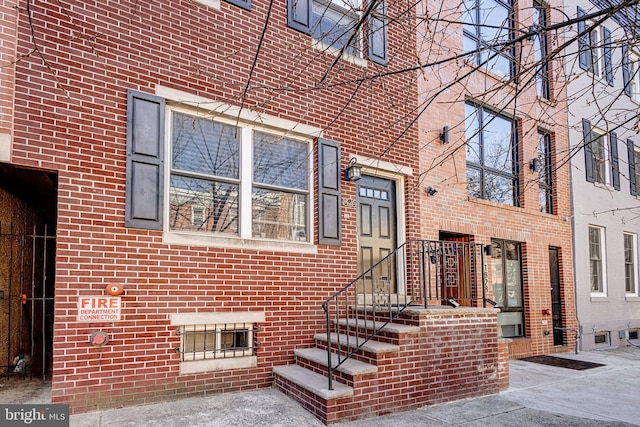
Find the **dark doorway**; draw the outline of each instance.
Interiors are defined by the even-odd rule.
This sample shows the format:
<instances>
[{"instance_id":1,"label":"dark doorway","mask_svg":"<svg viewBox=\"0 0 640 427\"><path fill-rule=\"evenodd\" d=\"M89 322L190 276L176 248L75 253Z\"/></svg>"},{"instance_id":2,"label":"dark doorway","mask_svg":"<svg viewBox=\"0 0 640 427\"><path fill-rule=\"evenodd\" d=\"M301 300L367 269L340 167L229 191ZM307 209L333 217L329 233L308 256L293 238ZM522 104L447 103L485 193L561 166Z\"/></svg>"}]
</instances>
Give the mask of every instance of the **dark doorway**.
<instances>
[{"instance_id":1,"label":"dark doorway","mask_svg":"<svg viewBox=\"0 0 640 427\"><path fill-rule=\"evenodd\" d=\"M57 207L57 176L53 173L0 163L0 307L3 315L0 320L0 368L7 377L17 374L24 376L40 376L44 379L50 375L53 343L54 298Z\"/></svg>"},{"instance_id":2,"label":"dark doorway","mask_svg":"<svg viewBox=\"0 0 640 427\"><path fill-rule=\"evenodd\" d=\"M555 347L564 345L564 336L562 328L562 307L560 285L559 262L559 250L556 248L549 248L550 275L552 310L553 334Z\"/></svg>"}]
</instances>

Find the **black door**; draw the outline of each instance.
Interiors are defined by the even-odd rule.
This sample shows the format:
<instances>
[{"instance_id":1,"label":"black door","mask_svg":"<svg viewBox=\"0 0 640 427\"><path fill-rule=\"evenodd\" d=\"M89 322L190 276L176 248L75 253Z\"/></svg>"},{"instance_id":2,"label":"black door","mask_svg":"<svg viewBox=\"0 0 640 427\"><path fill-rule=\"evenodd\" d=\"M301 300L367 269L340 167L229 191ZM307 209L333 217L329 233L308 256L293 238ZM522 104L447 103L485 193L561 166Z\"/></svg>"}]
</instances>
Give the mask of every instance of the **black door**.
<instances>
[{"instance_id":1,"label":"black door","mask_svg":"<svg viewBox=\"0 0 640 427\"><path fill-rule=\"evenodd\" d=\"M555 347L564 345L564 336L563 331L559 328L562 328L562 308L560 286L559 263L559 256L557 248L549 248L550 274L551 289L552 311L553 333Z\"/></svg>"}]
</instances>

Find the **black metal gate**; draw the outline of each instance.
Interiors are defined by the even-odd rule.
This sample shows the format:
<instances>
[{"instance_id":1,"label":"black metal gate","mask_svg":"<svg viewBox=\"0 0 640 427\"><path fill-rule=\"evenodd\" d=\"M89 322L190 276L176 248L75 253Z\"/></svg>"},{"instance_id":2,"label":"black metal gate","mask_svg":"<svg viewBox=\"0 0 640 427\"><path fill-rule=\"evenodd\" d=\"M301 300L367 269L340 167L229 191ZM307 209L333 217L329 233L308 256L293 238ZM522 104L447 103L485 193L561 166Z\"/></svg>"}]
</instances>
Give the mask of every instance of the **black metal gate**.
<instances>
[{"instance_id":1,"label":"black metal gate","mask_svg":"<svg viewBox=\"0 0 640 427\"><path fill-rule=\"evenodd\" d=\"M41 375L43 380L49 375L52 355L54 300L55 237L46 225L40 227L34 226L30 234L15 232L13 224L8 227L4 224L0 224L3 231L0 235L0 307L3 313L0 323L0 366L6 369L7 378L15 374L27 376ZM16 366L16 361L23 357L23 362ZM6 361L5 366L1 365L2 361Z\"/></svg>"}]
</instances>

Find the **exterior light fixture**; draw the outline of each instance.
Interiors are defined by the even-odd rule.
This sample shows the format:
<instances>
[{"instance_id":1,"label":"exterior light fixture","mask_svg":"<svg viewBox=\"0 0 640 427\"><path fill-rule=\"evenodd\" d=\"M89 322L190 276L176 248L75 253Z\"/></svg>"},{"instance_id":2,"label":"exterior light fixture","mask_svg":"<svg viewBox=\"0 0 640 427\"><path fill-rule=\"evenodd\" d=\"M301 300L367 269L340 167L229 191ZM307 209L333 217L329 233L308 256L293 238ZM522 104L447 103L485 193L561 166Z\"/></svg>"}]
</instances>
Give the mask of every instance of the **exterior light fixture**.
<instances>
[{"instance_id":1,"label":"exterior light fixture","mask_svg":"<svg viewBox=\"0 0 640 427\"><path fill-rule=\"evenodd\" d=\"M447 144L449 141L449 128L448 126L444 126L442 130L442 132L439 136L439 139L444 143L442 144Z\"/></svg>"},{"instance_id":2,"label":"exterior light fixture","mask_svg":"<svg viewBox=\"0 0 640 427\"><path fill-rule=\"evenodd\" d=\"M484 253L488 256L492 256L493 250L493 248L491 244L489 244L484 246Z\"/></svg>"},{"instance_id":3,"label":"exterior light fixture","mask_svg":"<svg viewBox=\"0 0 640 427\"><path fill-rule=\"evenodd\" d=\"M497 302L493 300L488 298L484 298L484 300L485 302L493 307L496 307L497 303Z\"/></svg>"},{"instance_id":4,"label":"exterior light fixture","mask_svg":"<svg viewBox=\"0 0 640 427\"><path fill-rule=\"evenodd\" d=\"M539 162L538 158L535 158L531 160L529 164L531 171L535 172L536 171L537 171L539 166Z\"/></svg>"},{"instance_id":5,"label":"exterior light fixture","mask_svg":"<svg viewBox=\"0 0 640 427\"><path fill-rule=\"evenodd\" d=\"M362 169L360 166L356 166L357 159L354 157L349 161L349 165L344 171L345 181L355 181L359 180L362 176Z\"/></svg>"},{"instance_id":6,"label":"exterior light fixture","mask_svg":"<svg viewBox=\"0 0 640 427\"><path fill-rule=\"evenodd\" d=\"M454 308L456 308L460 305L453 297L449 297L446 299L446 303L450 306Z\"/></svg>"},{"instance_id":7,"label":"exterior light fixture","mask_svg":"<svg viewBox=\"0 0 640 427\"><path fill-rule=\"evenodd\" d=\"M434 188L430 186L427 186L425 189L425 190L429 196L434 196L438 191Z\"/></svg>"}]
</instances>

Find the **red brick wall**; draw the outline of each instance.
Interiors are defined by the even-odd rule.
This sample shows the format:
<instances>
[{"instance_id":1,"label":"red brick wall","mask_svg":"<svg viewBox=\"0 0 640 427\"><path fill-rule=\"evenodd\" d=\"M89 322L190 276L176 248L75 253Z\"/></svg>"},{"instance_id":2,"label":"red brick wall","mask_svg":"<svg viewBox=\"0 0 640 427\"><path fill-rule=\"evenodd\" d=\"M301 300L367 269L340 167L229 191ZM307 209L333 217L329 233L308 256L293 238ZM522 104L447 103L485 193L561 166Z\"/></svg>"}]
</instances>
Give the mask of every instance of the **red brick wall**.
<instances>
[{"instance_id":1,"label":"red brick wall","mask_svg":"<svg viewBox=\"0 0 640 427\"><path fill-rule=\"evenodd\" d=\"M570 338L563 347L554 347L551 316L542 315L543 309L551 308L549 260L548 247L560 248L560 274L564 327L575 328L577 324L574 302L570 212L569 173L566 153L568 149L564 87L555 85L553 102L537 99L531 73L523 72L533 59L532 44L528 40L516 46L521 50L523 73L516 82L509 82L481 69L473 72L471 64L462 59L446 60L462 53L462 26L458 24L445 24L437 18L453 22L459 19L459 10L447 9L438 13L440 2L425 2L425 8L431 12L430 18L419 31L427 37L417 39L422 64L438 64L424 67L419 80L421 99L428 113L422 116L420 123L421 147L420 153L421 163L422 212L421 233L426 238L437 239L439 231L471 235L474 242L489 244L492 238L521 242L523 250L522 265L526 337L513 340L511 357L519 357L568 350L572 347ZM464 105L468 99L517 121L520 202L518 208L467 196L465 117ZM553 142L552 155L554 163L555 202L553 215L540 213L537 176L529 167L529 161L537 156L537 128L552 132ZM516 26L526 28L532 25L530 4L520 4L516 8ZM445 145L438 138L443 126L450 127L450 142ZM434 197L426 196L424 186L432 186L440 192ZM556 8L552 8L551 18L555 23L564 20ZM489 257L487 291L492 290L491 261ZM562 64L553 62L551 66L553 72L561 70ZM553 38L550 50L562 42Z\"/></svg>"},{"instance_id":2,"label":"red brick wall","mask_svg":"<svg viewBox=\"0 0 640 427\"><path fill-rule=\"evenodd\" d=\"M140 2L90 1L31 3L33 32L44 57L31 53L17 64L14 163L56 171L59 177L52 402L71 404L73 412L156 401L176 397L252 389L271 385L271 367L293 361L293 348L308 343L322 324L321 302L356 276L355 208L346 204L342 247L318 247L318 255L164 244L160 232L124 228L126 121L126 89L154 92L156 84L324 129L324 136L342 143L344 168L350 152L417 169L417 128L406 131L417 95L413 73L393 75L359 84L358 79L389 70L403 69L414 57L414 34L398 21L389 27L390 63L385 69L370 62L365 69L339 60L324 82L321 78L335 58L311 48L309 37L286 27L286 2L275 2L253 72L249 77L267 15L268 2L254 1L251 13L223 2L219 11L188 0ZM169 325L170 314L180 312L265 310L267 319L255 338L261 342L257 368L179 376L178 337ZM102 295L106 284L114 282L124 285L122 322L85 324L75 322L77 296ZM419 229L415 177L408 177L405 188L407 237L415 237ZM20 15L18 55L28 54L34 46L24 10ZM109 344L100 348L89 345L88 336L98 329L110 334ZM343 186L344 199L355 199L353 184ZM401 6L389 1L389 14L397 14Z\"/></svg>"}]
</instances>

